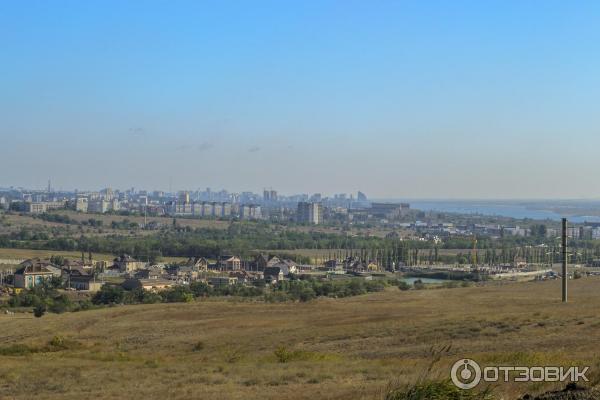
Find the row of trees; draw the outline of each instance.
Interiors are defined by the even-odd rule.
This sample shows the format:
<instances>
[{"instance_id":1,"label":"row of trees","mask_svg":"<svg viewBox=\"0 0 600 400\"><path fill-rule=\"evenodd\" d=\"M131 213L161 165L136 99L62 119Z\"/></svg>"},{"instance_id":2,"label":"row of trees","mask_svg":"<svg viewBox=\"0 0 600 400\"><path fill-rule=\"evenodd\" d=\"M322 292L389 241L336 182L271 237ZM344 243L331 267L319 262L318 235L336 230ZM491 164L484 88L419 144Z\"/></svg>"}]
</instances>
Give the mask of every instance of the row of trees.
<instances>
[{"instance_id":1,"label":"row of trees","mask_svg":"<svg viewBox=\"0 0 600 400\"><path fill-rule=\"evenodd\" d=\"M387 269L400 265L416 265L440 263L473 264L473 238L469 236L446 238L443 244L437 245L430 241L402 241L397 238L388 238L360 236L350 236L332 233L294 231L283 226L261 222L232 222L227 229L203 228L180 230L165 229L151 235L134 237L121 235L89 236L67 232L58 233L49 229L43 230L25 229L0 236L0 247L24 248L121 254L126 253L143 260L154 262L163 256L203 256L212 259L222 254L232 253L249 259L257 249L282 250L312 249L319 250L322 257L341 259L351 256L366 260L372 260ZM536 235L531 237L507 237L495 240L487 237L478 237L477 262L485 264L511 263L517 258L523 258L526 262L547 263L558 260L558 244L545 237L546 225L536 225L531 229ZM600 242L589 240L570 241L572 262L586 262L594 258L600 258ZM125 220L116 224L123 228L131 227L131 223ZM445 249L464 249L460 254L449 254ZM550 247L537 247L538 243L548 243ZM60 218L55 214L47 214L53 218Z\"/></svg>"},{"instance_id":2,"label":"row of trees","mask_svg":"<svg viewBox=\"0 0 600 400\"><path fill-rule=\"evenodd\" d=\"M354 279L339 281L321 281L313 279L293 279L282 281L271 287L263 285L253 286L239 285L226 285L214 287L203 282L194 282L188 286L178 286L159 292L152 292L139 288L129 291L115 285L106 285L92 297L92 303L96 305L121 304L144 304L164 302L189 302L196 298L202 298L220 296L253 297L263 297L264 300L272 302L279 301L307 301L322 296L339 298L364 294L383 290L389 283L383 280L367 281L360 279Z\"/></svg>"},{"instance_id":3,"label":"row of trees","mask_svg":"<svg viewBox=\"0 0 600 400\"><path fill-rule=\"evenodd\" d=\"M29 290L24 290L9 299L7 304L11 307L32 307L36 317L41 317L47 311L54 313L61 313L69 311L76 311L88 309L92 306L89 300L73 301L69 298L67 294L59 292L58 289L61 288L63 283L61 279L55 277Z\"/></svg>"}]
</instances>

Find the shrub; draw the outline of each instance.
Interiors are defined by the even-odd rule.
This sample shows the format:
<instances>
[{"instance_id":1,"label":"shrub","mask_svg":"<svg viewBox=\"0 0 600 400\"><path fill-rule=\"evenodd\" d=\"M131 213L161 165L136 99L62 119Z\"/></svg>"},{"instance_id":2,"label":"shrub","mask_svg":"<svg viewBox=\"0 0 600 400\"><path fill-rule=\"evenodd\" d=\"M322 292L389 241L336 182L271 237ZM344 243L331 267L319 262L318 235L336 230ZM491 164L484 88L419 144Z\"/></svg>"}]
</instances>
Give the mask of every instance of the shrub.
<instances>
[{"instance_id":1,"label":"shrub","mask_svg":"<svg viewBox=\"0 0 600 400\"><path fill-rule=\"evenodd\" d=\"M56 335L48 342L47 346L40 349L40 351L54 352L72 349L77 349L81 347L81 343L75 340L71 339L65 337L60 335Z\"/></svg>"},{"instance_id":2,"label":"shrub","mask_svg":"<svg viewBox=\"0 0 600 400\"><path fill-rule=\"evenodd\" d=\"M158 293L157 293L150 291L144 290L143 292L142 302L145 304L153 304L162 302L163 300L162 296Z\"/></svg>"},{"instance_id":3,"label":"shrub","mask_svg":"<svg viewBox=\"0 0 600 400\"><path fill-rule=\"evenodd\" d=\"M58 295L52 298L47 300L48 304L48 310L53 313L62 313L70 310L73 305L69 298L63 294L62 295Z\"/></svg>"},{"instance_id":4,"label":"shrub","mask_svg":"<svg viewBox=\"0 0 600 400\"><path fill-rule=\"evenodd\" d=\"M294 352L293 351L289 351L286 347L282 345L277 348L274 352L275 357L277 358L278 362L282 363L286 363L290 361L291 361L294 356Z\"/></svg>"},{"instance_id":5,"label":"shrub","mask_svg":"<svg viewBox=\"0 0 600 400\"><path fill-rule=\"evenodd\" d=\"M73 310L74 311L83 311L92 309L94 306L94 305L89 299L85 299L78 302Z\"/></svg>"},{"instance_id":6,"label":"shrub","mask_svg":"<svg viewBox=\"0 0 600 400\"><path fill-rule=\"evenodd\" d=\"M402 291L406 291L410 289L411 287L407 282L403 281L399 281L398 284L398 288Z\"/></svg>"},{"instance_id":7,"label":"shrub","mask_svg":"<svg viewBox=\"0 0 600 400\"><path fill-rule=\"evenodd\" d=\"M164 297L166 302L189 302L193 301L193 295L190 288L182 286L175 286L164 293Z\"/></svg>"},{"instance_id":8,"label":"shrub","mask_svg":"<svg viewBox=\"0 0 600 400\"><path fill-rule=\"evenodd\" d=\"M5 346L0 347L0 355L5 356L20 356L29 354L35 352L36 350L29 347L29 346L22 344L15 344L11 345Z\"/></svg>"},{"instance_id":9,"label":"shrub","mask_svg":"<svg viewBox=\"0 0 600 400\"><path fill-rule=\"evenodd\" d=\"M205 347L205 346L204 342L200 341L193 346L193 351L196 352L202 351Z\"/></svg>"},{"instance_id":10,"label":"shrub","mask_svg":"<svg viewBox=\"0 0 600 400\"><path fill-rule=\"evenodd\" d=\"M35 316L37 318L41 318L46 312L46 305L44 304L40 304L33 308L34 317Z\"/></svg>"},{"instance_id":11,"label":"shrub","mask_svg":"<svg viewBox=\"0 0 600 400\"><path fill-rule=\"evenodd\" d=\"M91 301L95 304L119 304L123 303L125 297L125 293L124 289L119 286L111 285L104 285L94 296Z\"/></svg>"},{"instance_id":12,"label":"shrub","mask_svg":"<svg viewBox=\"0 0 600 400\"><path fill-rule=\"evenodd\" d=\"M190 289L191 291L195 297L207 297L213 294L213 289L211 286L204 282L197 281L190 284Z\"/></svg>"},{"instance_id":13,"label":"shrub","mask_svg":"<svg viewBox=\"0 0 600 400\"><path fill-rule=\"evenodd\" d=\"M63 348L65 345L65 338L61 336L57 335L58 336L54 336L49 342L49 345L53 347Z\"/></svg>"}]
</instances>

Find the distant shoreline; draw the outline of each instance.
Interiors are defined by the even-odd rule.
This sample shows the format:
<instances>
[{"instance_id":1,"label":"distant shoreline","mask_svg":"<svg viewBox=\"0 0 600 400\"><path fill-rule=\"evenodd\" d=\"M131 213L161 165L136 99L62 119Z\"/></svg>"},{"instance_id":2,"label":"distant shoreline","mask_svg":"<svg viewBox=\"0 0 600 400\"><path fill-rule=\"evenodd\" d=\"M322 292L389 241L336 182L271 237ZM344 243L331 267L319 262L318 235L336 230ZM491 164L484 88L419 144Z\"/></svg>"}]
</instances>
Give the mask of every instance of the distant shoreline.
<instances>
[{"instance_id":1,"label":"distant shoreline","mask_svg":"<svg viewBox=\"0 0 600 400\"><path fill-rule=\"evenodd\" d=\"M435 200L384 199L371 201L405 202L409 202L412 209L463 214L476 214L506 217L518 219L551 220L556 221L566 217L577 223L590 222L600 222L600 201L584 200L551 200L535 201L513 200Z\"/></svg>"}]
</instances>

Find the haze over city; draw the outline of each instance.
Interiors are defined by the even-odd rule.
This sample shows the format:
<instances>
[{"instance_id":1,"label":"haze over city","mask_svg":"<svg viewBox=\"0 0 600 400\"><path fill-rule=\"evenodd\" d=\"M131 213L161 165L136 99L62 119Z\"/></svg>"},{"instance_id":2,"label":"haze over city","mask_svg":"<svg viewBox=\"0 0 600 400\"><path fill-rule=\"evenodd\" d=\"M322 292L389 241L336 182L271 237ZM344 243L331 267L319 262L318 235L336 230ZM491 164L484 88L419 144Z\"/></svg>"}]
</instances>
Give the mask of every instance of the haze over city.
<instances>
[{"instance_id":1,"label":"haze over city","mask_svg":"<svg viewBox=\"0 0 600 400\"><path fill-rule=\"evenodd\" d=\"M328 193L364 191L374 198L592 198L600 196L600 189L592 184L600 164L596 151L600 143L598 112L600 56L597 51L600 34L595 28L600 9L598 2L473 2L333 2L329 1L285 2L120 2L5 2L0 13L0 43L4 56L0 68L0 169L0 185L44 188L49 177L56 188L96 189L105 186L172 190L211 187L243 191L274 187L282 193Z\"/></svg>"}]
</instances>

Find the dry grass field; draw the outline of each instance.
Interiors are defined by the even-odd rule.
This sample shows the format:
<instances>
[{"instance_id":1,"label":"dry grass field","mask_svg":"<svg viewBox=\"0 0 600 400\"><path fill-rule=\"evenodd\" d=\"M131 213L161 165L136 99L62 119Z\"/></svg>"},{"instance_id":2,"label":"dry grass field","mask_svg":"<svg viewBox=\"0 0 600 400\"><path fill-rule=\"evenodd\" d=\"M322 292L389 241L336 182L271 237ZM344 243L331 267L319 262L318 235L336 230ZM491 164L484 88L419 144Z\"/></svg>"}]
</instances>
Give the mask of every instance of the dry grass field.
<instances>
[{"instance_id":1,"label":"dry grass field","mask_svg":"<svg viewBox=\"0 0 600 400\"><path fill-rule=\"evenodd\" d=\"M584 278L570 282L571 303L559 303L559 282L510 283L451 289L434 289L402 292L394 288L378 293L343 299L321 299L306 303L271 304L213 299L186 304L134 305L35 318L30 315L0 315L0 354L6 354L23 343L35 351L31 354L0 355L0 399L256 399L381 399L390 382L401 383L413 382L430 361L431 346L453 345L431 372L432 379L448 377L450 364L461 358L469 357L488 365L592 365L591 375L599 375L600 326L600 278ZM494 387L498 398L512 399L525 392L534 392L552 388L551 384L511 384ZM57 336L61 338L57 347L47 345Z\"/></svg>"},{"instance_id":2,"label":"dry grass field","mask_svg":"<svg viewBox=\"0 0 600 400\"><path fill-rule=\"evenodd\" d=\"M15 260L34 258L49 258L52 256L60 256L73 259L81 259L81 252L75 251L38 250L32 249L22 249L0 248L0 259L8 259ZM112 261L116 255L99 253L93 253L93 258L96 260ZM161 257L161 262L178 262L188 260L184 257ZM88 257L87 252L84 257Z\"/></svg>"}]
</instances>

